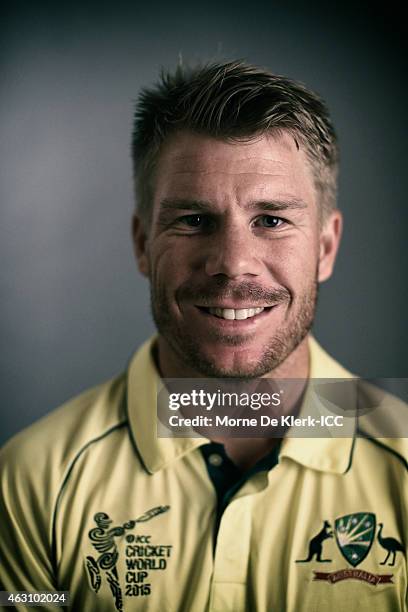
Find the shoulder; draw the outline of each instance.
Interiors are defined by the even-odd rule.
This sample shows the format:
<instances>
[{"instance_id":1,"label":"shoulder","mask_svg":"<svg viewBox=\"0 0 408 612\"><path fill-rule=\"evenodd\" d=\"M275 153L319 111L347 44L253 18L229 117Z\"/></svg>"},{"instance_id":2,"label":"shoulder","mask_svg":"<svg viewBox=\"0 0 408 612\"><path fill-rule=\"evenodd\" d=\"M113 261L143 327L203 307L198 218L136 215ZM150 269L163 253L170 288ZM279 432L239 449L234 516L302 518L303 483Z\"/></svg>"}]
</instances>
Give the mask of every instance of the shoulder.
<instances>
[{"instance_id":1,"label":"shoulder","mask_svg":"<svg viewBox=\"0 0 408 612\"><path fill-rule=\"evenodd\" d=\"M358 440L357 444L368 449L367 456L372 456L377 458L377 467L380 463L386 466L393 467L399 472L408 476L408 443L407 439L401 438L377 438L369 435L363 430L359 430L358 435Z\"/></svg>"},{"instance_id":2,"label":"shoulder","mask_svg":"<svg viewBox=\"0 0 408 612\"><path fill-rule=\"evenodd\" d=\"M125 376L121 376L82 394L40 420L11 439L0 451L0 544L2 560L0 575L0 583L10 590L55 590L56 568L54 521L59 495L65 480L80 453L95 439L120 426L124 421Z\"/></svg>"},{"instance_id":3,"label":"shoulder","mask_svg":"<svg viewBox=\"0 0 408 612\"><path fill-rule=\"evenodd\" d=\"M0 476L2 488L17 494L19 490L27 491L29 487L43 486L46 481L50 488L58 488L70 464L78 453L88 444L118 427L122 426L126 419L125 401L126 378L124 374L85 392L50 413L12 438L0 451Z\"/></svg>"},{"instance_id":4,"label":"shoulder","mask_svg":"<svg viewBox=\"0 0 408 612\"><path fill-rule=\"evenodd\" d=\"M357 421L357 438L362 440L356 445L360 449L366 449L369 454L406 471L408 467L408 404L395 395L361 378L347 370L322 348L313 336L309 336L309 345L311 368L311 377L321 383L323 379L330 379L329 383L324 390L320 383L319 394L326 395L345 410L351 410ZM337 381L337 385L332 384Z\"/></svg>"},{"instance_id":5,"label":"shoulder","mask_svg":"<svg viewBox=\"0 0 408 612\"><path fill-rule=\"evenodd\" d=\"M377 448L379 452L389 460L394 460L402 466L404 470L408 471L408 404L395 395L383 389L364 380L358 380L357 395L358 432L360 437L364 438Z\"/></svg>"}]
</instances>

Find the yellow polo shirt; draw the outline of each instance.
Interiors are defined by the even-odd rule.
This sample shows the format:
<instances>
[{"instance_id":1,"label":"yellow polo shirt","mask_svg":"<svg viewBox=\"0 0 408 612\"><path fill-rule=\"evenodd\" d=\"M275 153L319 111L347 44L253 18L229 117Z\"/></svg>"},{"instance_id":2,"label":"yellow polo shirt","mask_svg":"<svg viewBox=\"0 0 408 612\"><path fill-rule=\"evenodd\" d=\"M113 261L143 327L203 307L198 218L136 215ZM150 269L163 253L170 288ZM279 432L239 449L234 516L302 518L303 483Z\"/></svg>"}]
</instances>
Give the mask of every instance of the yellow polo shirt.
<instances>
[{"instance_id":1,"label":"yellow polo shirt","mask_svg":"<svg viewBox=\"0 0 408 612\"><path fill-rule=\"evenodd\" d=\"M158 438L156 434L156 387L158 380L149 341L134 355L127 373L79 396L13 438L1 451L0 548L0 586L6 591L71 591L70 609L76 611L230 612L407 611L407 557L408 521L407 450L404 440L372 440L364 437L334 438L284 438L272 468L256 470L232 496L220 517L216 539L214 527L217 520L217 493L209 474L217 462L201 450L209 442L202 438ZM311 378L344 378L350 375L310 338Z\"/></svg>"}]
</instances>

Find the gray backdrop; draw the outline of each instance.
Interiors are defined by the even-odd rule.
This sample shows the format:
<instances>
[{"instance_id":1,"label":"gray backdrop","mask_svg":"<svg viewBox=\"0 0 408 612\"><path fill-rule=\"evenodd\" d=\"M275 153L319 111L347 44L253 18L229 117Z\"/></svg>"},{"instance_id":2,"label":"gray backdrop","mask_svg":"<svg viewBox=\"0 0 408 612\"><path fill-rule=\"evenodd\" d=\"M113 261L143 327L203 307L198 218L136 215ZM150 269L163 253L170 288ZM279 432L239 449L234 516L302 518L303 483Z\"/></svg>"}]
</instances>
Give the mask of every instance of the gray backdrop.
<instances>
[{"instance_id":1,"label":"gray backdrop","mask_svg":"<svg viewBox=\"0 0 408 612\"><path fill-rule=\"evenodd\" d=\"M399 16L390 2L380 15L368 4L334 9L321 4L265 3L145 4L97 3L15 3L4 16L0 47L2 61L0 111L1 125L1 273L1 373L2 425L0 442L78 392L122 371L135 348L154 330L149 313L147 284L137 273L132 254L129 225L133 203L129 151L133 101L141 85L153 81L161 65L174 65L180 51L186 59L244 58L303 81L321 93L330 105L343 149L339 201L345 215L345 235L334 278L322 287L315 332L319 340L345 365L364 376L407 377L407 343L405 317L407 298L406 273L406 93L403 36Z\"/></svg>"}]
</instances>

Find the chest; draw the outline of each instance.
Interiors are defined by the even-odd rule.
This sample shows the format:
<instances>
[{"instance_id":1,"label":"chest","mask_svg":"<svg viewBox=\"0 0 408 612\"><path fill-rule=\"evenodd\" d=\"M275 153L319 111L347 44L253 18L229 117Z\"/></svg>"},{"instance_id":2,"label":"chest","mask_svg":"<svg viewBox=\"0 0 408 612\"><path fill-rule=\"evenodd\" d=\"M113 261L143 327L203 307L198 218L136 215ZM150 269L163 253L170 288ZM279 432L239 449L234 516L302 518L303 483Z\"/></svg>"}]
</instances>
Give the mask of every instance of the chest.
<instances>
[{"instance_id":1,"label":"chest","mask_svg":"<svg viewBox=\"0 0 408 612\"><path fill-rule=\"evenodd\" d=\"M110 464L99 480L94 471L84 468L73 475L61 501L55 524L60 585L70 591L74 609L123 610L209 611L282 610L304 612L321 609L322 602L336 610L354 611L358 602L367 601L367 610L402 609L406 588L406 564L403 520L393 502L393 493L383 484L354 473L348 477L299 470L294 464L278 465L269 473L258 474L240 489L225 509L215 535L217 498L203 461L196 456L151 475L140 469L124 471Z\"/></svg>"}]
</instances>

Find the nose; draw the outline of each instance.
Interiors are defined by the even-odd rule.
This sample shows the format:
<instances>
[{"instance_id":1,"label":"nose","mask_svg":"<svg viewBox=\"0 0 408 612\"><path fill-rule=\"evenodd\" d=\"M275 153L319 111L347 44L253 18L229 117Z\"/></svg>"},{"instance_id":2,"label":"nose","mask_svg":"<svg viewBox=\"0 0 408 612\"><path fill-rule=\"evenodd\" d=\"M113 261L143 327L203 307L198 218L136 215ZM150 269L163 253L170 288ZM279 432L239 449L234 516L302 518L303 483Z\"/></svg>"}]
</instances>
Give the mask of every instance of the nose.
<instances>
[{"instance_id":1,"label":"nose","mask_svg":"<svg viewBox=\"0 0 408 612\"><path fill-rule=\"evenodd\" d=\"M262 266L260 258L260 254L256 249L254 238L249 228L245 227L240 227L236 224L232 224L219 230L212 238L205 265L205 270L208 276L223 275L229 278L237 278L241 276L250 275L256 276L261 274Z\"/></svg>"}]
</instances>

